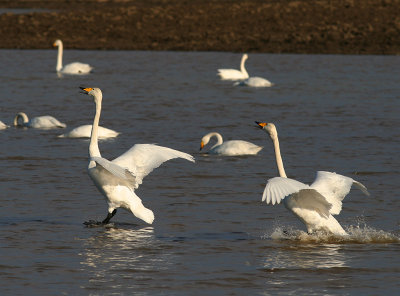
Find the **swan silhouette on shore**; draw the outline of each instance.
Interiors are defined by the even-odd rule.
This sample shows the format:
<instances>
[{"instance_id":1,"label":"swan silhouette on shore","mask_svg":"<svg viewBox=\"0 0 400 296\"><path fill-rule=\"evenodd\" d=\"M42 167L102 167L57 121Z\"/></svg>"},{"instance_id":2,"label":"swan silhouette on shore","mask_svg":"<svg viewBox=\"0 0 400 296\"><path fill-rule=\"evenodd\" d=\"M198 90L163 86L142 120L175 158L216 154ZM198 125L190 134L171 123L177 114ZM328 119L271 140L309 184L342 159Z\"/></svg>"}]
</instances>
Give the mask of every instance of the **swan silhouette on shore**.
<instances>
[{"instance_id":1,"label":"swan silhouette on shore","mask_svg":"<svg viewBox=\"0 0 400 296\"><path fill-rule=\"evenodd\" d=\"M53 46L58 48L56 71L59 73L66 74L81 75L90 73L93 68L93 67L88 64L81 63L79 62L75 62L68 64L63 67L63 45L62 41L58 39L54 42Z\"/></svg>"},{"instance_id":2,"label":"swan silhouette on shore","mask_svg":"<svg viewBox=\"0 0 400 296\"><path fill-rule=\"evenodd\" d=\"M304 223L309 234L320 231L336 235L348 235L333 215L338 215L342 209L342 201L349 192L353 184L359 188L362 192L368 196L369 194L365 186L349 177L343 176L335 173L323 171L318 171L315 181L310 186L293 179L287 178L284 168L280 150L277 130L273 123L264 123L256 122L257 126L269 134L274 146L276 163L278 170L279 176L268 180L262 198L267 204L279 204L282 200L286 208L290 211Z\"/></svg>"},{"instance_id":3,"label":"swan silhouette on shore","mask_svg":"<svg viewBox=\"0 0 400 296\"><path fill-rule=\"evenodd\" d=\"M77 127L66 133L60 135L57 137L64 138L90 138L91 135L92 125L83 125L78 127ZM120 133L110 129L103 127L99 126L98 129L98 138L101 139L112 138L117 137Z\"/></svg>"},{"instance_id":4,"label":"swan silhouette on shore","mask_svg":"<svg viewBox=\"0 0 400 296\"><path fill-rule=\"evenodd\" d=\"M245 62L248 58L248 54L243 54L240 65L240 70L234 69L218 69L218 71L217 75L223 80L239 80L248 78L249 76L245 68Z\"/></svg>"},{"instance_id":5,"label":"swan silhouette on shore","mask_svg":"<svg viewBox=\"0 0 400 296\"><path fill-rule=\"evenodd\" d=\"M200 146L201 151L209 142L211 138L216 137L217 139L217 143L213 145L207 153L207 154L211 154L228 156L251 155L256 155L264 147L253 144L253 143L241 140L231 140L224 142L222 136L216 132L212 132L207 134L202 138Z\"/></svg>"},{"instance_id":6,"label":"swan silhouette on shore","mask_svg":"<svg viewBox=\"0 0 400 296\"><path fill-rule=\"evenodd\" d=\"M83 92L93 97L96 109L94 118L92 128L89 146L89 154L88 173L97 188L104 196L108 204L108 216L101 222L88 221L84 224L107 224L116 213L118 208L123 208L133 213L133 215L151 225L154 220L154 213L143 205L142 201L135 193L135 189L137 189L142 182L143 178L166 161L176 158L182 158L194 162L193 156L182 152L165 147L151 144L137 144L115 159L111 161L101 157L100 151L98 146L99 128L99 122L102 105L102 91L98 88L82 88Z\"/></svg>"},{"instance_id":7,"label":"swan silhouette on shore","mask_svg":"<svg viewBox=\"0 0 400 296\"><path fill-rule=\"evenodd\" d=\"M23 127L35 128L42 129L61 128L65 128L66 124L59 121L55 118L51 116L47 115L43 116L35 117L29 120L27 114L23 112L18 112L20 113L17 113L14 119L14 126Z\"/></svg>"}]
</instances>

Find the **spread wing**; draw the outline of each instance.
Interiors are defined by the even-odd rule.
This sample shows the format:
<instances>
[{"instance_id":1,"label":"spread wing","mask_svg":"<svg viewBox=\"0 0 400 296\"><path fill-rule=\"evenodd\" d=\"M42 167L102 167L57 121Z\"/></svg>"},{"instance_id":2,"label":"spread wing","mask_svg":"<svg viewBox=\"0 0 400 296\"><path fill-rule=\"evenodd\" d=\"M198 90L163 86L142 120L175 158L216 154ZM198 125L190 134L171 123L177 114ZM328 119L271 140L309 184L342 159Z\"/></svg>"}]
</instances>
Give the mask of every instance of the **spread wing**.
<instances>
[{"instance_id":1,"label":"spread wing","mask_svg":"<svg viewBox=\"0 0 400 296\"><path fill-rule=\"evenodd\" d=\"M262 201L266 201L267 204L271 203L273 204L278 204L287 196L300 191L300 190L309 188L309 186L293 179L280 177L276 177L269 179L263 192Z\"/></svg>"},{"instance_id":2,"label":"spread wing","mask_svg":"<svg viewBox=\"0 0 400 296\"><path fill-rule=\"evenodd\" d=\"M143 178L153 171L156 168L166 161L176 158L182 158L194 162L194 157L186 153L182 152L169 148L151 144L136 144L122 155L112 161L112 163L128 170L135 176L135 182L134 187L137 189L142 182Z\"/></svg>"},{"instance_id":3,"label":"spread wing","mask_svg":"<svg viewBox=\"0 0 400 296\"><path fill-rule=\"evenodd\" d=\"M127 169L115 164L104 158L98 157L91 157L91 160L95 161L98 166L100 166L114 176L124 181L126 181L133 186L136 182L136 178L132 173L132 172Z\"/></svg>"},{"instance_id":4,"label":"spread wing","mask_svg":"<svg viewBox=\"0 0 400 296\"><path fill-rule=\"evenodd\" d=\"M349 177L330 172L322 171L318 171L315 180L310 187L311 188L317 190L320 194L324 196L327 201L333 205L329 212L333 215L336 215L340 213L342 208L342 201L349 192L353 184L357 186L364 194L369 195L369 194L365 186Z\"/></svg>"}]
</instances>

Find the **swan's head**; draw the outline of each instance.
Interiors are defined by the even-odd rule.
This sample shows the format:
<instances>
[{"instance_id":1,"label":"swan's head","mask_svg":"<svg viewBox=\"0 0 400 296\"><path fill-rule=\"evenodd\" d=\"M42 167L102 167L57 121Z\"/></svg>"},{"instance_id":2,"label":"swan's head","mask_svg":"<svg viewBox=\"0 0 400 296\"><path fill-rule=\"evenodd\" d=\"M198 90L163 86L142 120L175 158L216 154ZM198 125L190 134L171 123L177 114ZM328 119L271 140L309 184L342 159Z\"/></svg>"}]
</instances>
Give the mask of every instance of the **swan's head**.
<instances>
[{"instance_id":1,"label":"swan's head","mask_svg":"<svg viewBox=\"0 0 400 296\"><path fill-rule=\"evenodd\" d=\"M20 113L17 113L14 119L14 126L20 126L18 127L25 126L25 124L29 122L29 119L27 115L23 112L18 112ZM21 123L20 124L20 120L21 118L23 122Z\"/></svg>"},{"instance_id":2,"label":"swan's head","mask_svg":"<svg viewBox=\"0 0 400 296\"><path fill-rule=\"evenodd\" d=\"M54 47L59 46L63 45L62 44L62 41L58 39L53 43L53 45Z\"/></svg>"},{"instance_id":3,"label":"swan's head","mask_svg":"<svg viewBox=\"0 0 400 296\"><path fill-rule=\"evenodd\" d=\"M273 123L257 122L256 120L257 127L258 127L267 132L273 140L277 138L278 136L277 130L274 124Z\"/></svg>"},{"instance_id":4,"label":"swan's head","mask_svg":"<svg viewBox=\"0 0 400 296\"><path fill-rule=\"evenodd\" d=\"M205 146L209 143L210 137L211 136L207 135L203 137L200 144L200 149L198 150L202 150L204 147Z\"/></svg>"},{"instance_id":5,"label":"swan's head","mask_svg":"<svg viewBox=\"0 0 400 296\"><path fill-rule=\"evenodd\" d=\"M94 97L94 100L97 104L97 102L101 102L102 98L102 93L100 89L101 88L94 88L84 87L80 87L82 91L82 93L87 94Z\"/></svg>"},{"instance_id":6,"label":"swan's head","mask_svg":"<svg viewBox=\"0 0 400 296\"><path fill-rule=\"evenodd\" d=\"M248 58L248 55L247 54L243 54L243 55L242 59L245 60L249 59Z\"/></svg>"}]
</instances>

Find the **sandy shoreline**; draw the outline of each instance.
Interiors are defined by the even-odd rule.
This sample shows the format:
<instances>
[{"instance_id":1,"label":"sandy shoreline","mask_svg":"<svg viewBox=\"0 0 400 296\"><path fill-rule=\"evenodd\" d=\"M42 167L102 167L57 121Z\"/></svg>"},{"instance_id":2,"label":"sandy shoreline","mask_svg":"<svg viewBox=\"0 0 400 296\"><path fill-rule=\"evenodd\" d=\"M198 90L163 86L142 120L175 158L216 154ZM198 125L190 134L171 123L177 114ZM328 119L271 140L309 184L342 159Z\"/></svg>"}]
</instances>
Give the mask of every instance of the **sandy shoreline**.
<instances>
[{"instance_id":1,"label":"sandy shoreline","mask_svg":"<svg viewBox=\"0 0 400 296\"><path fill-rule=\"evenodd\" d=\"M243 1L193 0L156 0L144 1L120 0L110 1L102 0L82 1L76 0L32 1L6 0L0 2L0 8L38 8L47 10L26 11L22 13L8 12L0 15L0 48L33 49L51 48L53 41L59 38L63 40L66 48L87 49L162 50L252 52L281 53L366 54L400 54L400 0L348 0L294 1L290 0L274 1L248 0Z\"/></svg>"}]
</instances>

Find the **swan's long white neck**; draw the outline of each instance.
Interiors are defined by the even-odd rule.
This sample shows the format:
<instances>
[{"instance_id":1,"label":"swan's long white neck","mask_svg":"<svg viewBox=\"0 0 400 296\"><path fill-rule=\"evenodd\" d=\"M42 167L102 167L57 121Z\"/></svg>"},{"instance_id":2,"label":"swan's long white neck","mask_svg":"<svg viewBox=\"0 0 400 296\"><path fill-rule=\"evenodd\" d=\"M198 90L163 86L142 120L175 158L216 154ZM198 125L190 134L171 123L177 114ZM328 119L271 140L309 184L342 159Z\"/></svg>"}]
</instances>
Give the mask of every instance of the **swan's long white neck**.
<instances>
[{"instance_id":1,"label":"swan's long white neck","mask_svg":"<svg viewBox=\"0 0 400 296\"><path fill-rule=\"evenodd\" d=\"M223 143L223 139L221 135L219 133L215 132L208 134L210 140L211 137L215 137L217 138L217 142L213 147L220 145Z\"/></svg>"},{"instance_id":2,"label":"swan's long white neck","mask_svg":"<svg viewBox=\"0 0 400 296\"><path fill-rule=\"evenodd\" d=\"M271 137L271 138L273 142L275 152L276 162L278 170L279 176L282 177L287 178L287 176L284 169L282 157L281 156L279 142L277 134L275 137Z\"/></svg>"},{"instance_id":3,"label":"swan's long white neck","mask_svg":"<svg viewBox=\"0 0 400 296\"><path fill-rule=\"evenodd\" d=\"M57 61L56 70L57 72L61 70L63 66L62 62L63 52L63 44L60 42L58 45L58 50Z\"/></svg>"},{"instance_id":4,"label":"swan's long white neck","mask_svg":"<svg viewBox=\"0 0 400 296\"><path fill-rule=\"evenodd\" d=\"M89 156L92 157L101 157L101 156L98 145L98 132L99 122L101 111L102 94L99 95L95 95L101 97L97 98L95 96L96 109L95 116L93 122L90 141L89 148Z\"/></svg>"},{"instance_id":5,"label":"swan's long white neck","mask_svg":"<svg viewBox=\"0 0 400 296\"><path fill-rule=\"evenodd\" d=\"M246 58L244 55L241 60L240 68L241 72L247 76L248 78L248 73L245 68L245 64Z\"/></svg>"},{"instance_id":6,"label":"swan's long white neck","mask_svg":"<svg viewBox=\"0 0 400 296\"><path fill-rule=\"evenodd\" d=\"M29 122L29 118L28 118L27 114L23 113L25 112L20 112L18 113L17 113L14 119L14 126L18 126L19 125L18 122L19 118L22 118L23 120L23 125Z\"/></svg>"}]
</instances>

